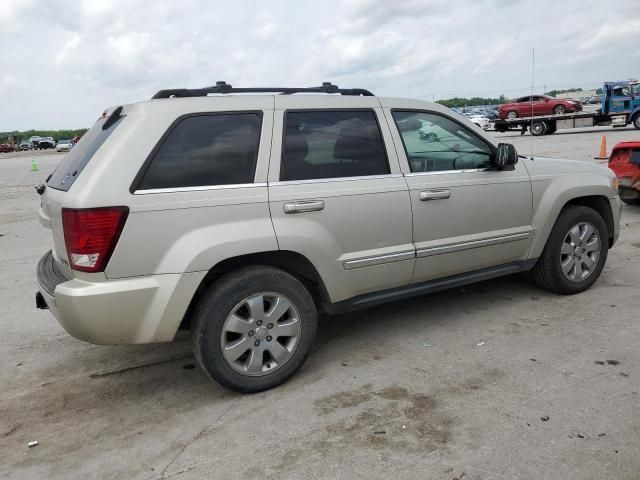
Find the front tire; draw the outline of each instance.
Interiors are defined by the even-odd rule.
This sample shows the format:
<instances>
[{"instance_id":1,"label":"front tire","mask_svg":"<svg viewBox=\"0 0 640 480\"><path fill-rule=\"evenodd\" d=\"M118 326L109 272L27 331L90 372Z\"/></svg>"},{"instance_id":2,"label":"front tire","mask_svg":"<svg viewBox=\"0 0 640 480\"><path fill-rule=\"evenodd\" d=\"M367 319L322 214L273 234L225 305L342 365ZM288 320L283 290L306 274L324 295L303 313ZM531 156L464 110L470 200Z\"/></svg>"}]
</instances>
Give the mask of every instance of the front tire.
<instances>
[{"instance_id":1,"label":"front tire","mask_svg":"<svg viewBox=\"0 0 640 480\"><path fill-rule=\"evenodd\" d=\"M566 110L565 106L560 104L561 105L556 105L553 109L553 114L556 115L561 115L565 113L566 111Z\"/></svg>"},{"instance_id":2,"label":"front tire","mask_svg":"<svg viewBox=\"0 0 640 480\"><path fill-rule=\"evenodd\" d=\"M575 294L587 290L599 277L606 261L608 250L608 232L605 222L599 213L591 208L582 206L569 206L564 209L559 216L550 234L544 249L533 270L533 278L540 287L561 294Z\"/></svg>"},{"instance_id":3,"label":"front tire","mask_svg":"<svg viewBox=\"0 0 640 480\"><path fill-rule=\"evenodd\" d=\"M251 393L270 389L285 382L302 366L312 347L317 329L316 309L312 297L300 281L282 270L264 266L255 266L243 268L225 275L208 287L202 296L193 314L192 342L197 362L209 377L231 390L243 393Z\"/></svg>"}]
</instances>

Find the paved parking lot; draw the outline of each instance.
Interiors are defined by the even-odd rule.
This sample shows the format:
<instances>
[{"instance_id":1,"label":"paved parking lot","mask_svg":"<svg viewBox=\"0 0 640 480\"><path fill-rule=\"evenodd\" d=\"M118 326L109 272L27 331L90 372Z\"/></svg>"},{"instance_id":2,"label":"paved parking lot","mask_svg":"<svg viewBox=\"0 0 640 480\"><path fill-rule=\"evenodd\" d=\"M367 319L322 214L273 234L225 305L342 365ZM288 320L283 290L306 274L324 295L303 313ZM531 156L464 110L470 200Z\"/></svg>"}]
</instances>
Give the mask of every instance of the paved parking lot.
<instances>
[{"instance_id":1,"label":"paved parking lot","mask_svg":"<svg viewBox=\"0 0 640 480\"><path fill-rule=\"evenodd\" d=\"M640 208L624 207L620 241L611 252L602 277L589 292L570 297L557 296L538 289L523 276L503 278L346 315L322 319L314 354L290 382L272 391L243 396L225 390L208 380L194 364L187 334L170 344L112 347L85 344L68 336L48 312L34 309L34 266L51 241L48 232L37 223L38 197L32 186L47 176L62 156L54 154L37 156L38 172L30 172L31 155L0 156L0 269L4 283L0 295L0 479L53 479L122 478L148 479L373 478L466 480L519 479L640 479ZM606 133L610 148L616 141L640 138L640 132L630 129L602 129L534 137L513 132L494 135L501 140L516 143L519 152L590 160L599 150L601 135Z\"/></svg>"}]
</instances>

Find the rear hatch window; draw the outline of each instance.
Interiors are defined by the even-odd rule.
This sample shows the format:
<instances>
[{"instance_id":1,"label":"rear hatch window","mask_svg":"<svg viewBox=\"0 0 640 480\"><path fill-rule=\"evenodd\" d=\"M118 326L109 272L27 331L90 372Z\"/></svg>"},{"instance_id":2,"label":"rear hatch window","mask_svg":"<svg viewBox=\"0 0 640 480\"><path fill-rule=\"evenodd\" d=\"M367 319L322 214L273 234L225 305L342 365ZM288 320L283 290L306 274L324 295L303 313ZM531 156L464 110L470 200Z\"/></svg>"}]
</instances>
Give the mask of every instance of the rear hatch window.
<instances>
[{"instance_id":1,"label":"rear hatch window","mask_svg":"<svg viewBox=\"0 0 640 480\"><path fill-rule=\"evenodd\" d=\"M122 108L120 107L107 117L101 117L94 125L69 152L61 161L47 182L47 186L58 190L67 191L69 189L93 156L112 133L123 118L119 114Z\"/></svg>"}]
</instances>

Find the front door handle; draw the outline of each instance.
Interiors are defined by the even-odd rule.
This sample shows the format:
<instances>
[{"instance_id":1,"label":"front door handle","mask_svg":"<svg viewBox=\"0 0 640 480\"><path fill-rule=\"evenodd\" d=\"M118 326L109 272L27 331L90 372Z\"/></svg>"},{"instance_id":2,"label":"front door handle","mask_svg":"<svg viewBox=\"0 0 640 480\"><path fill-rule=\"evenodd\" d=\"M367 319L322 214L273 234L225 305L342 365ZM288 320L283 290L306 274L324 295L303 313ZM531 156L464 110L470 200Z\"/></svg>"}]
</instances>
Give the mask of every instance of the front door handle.
<instances>
[{"instance_id":1,"label":"front door handle","mask_svg":"<svg viewBox=\"0 0 640 480\"><path fill-rule=\"evenodd\" d=\"M323 210L325 205L323 200L314 200L310 201L302 201L286 203L284 205L284 210L285 214L300 213Z\"/></svg>"},{"instance_id":2,"label":"front door handle","mask_svg":"<svg viewBox=\"0 0 640 480\"><path fill-rule=\"evenodd\" d=\"M447 188L442 190L433 190L421 191L419 194L419 198L421 201L425 201L442 199L446 199L450 197L451 193Z\"/></svg>"}]
</instances>

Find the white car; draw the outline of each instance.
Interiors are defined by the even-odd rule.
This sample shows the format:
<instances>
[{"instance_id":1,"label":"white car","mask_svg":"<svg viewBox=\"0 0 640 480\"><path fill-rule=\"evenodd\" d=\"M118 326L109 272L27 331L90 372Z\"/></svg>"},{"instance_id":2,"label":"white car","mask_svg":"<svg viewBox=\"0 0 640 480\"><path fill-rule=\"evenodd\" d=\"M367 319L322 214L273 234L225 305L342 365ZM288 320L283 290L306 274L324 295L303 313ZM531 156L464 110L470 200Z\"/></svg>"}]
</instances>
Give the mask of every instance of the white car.
<instances>
[{"instance_id":1,"label":"white car","mask_svg":"<svg viewBox=\"0 0 640 480\"><path fill-rule=\"evenodd\" d=\"M57 142L56 151L59 152L69 152L72 146L72 144L70 140L61 140Z\"/></svg>"},{"instance_id":2,"label":"white car","mask_svg":"<svg viewBox=\"0 0 640 480\"><path fill-rule=\"evenodd\" d=\"M490 119L484 116L480 115L472 115L467 118L471 119L469 120L484 130L488 130L491 126Z\"/></svg>"}]
</instances>

